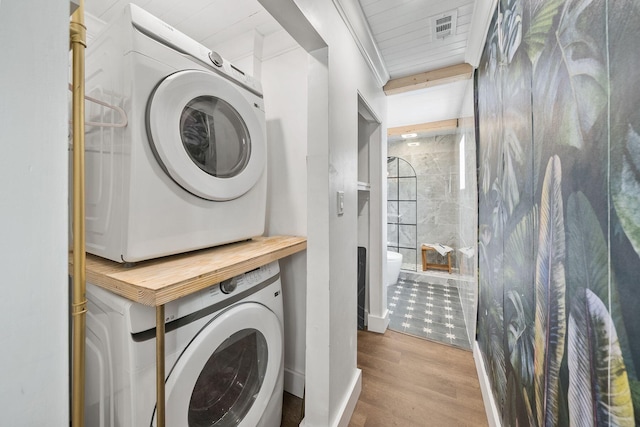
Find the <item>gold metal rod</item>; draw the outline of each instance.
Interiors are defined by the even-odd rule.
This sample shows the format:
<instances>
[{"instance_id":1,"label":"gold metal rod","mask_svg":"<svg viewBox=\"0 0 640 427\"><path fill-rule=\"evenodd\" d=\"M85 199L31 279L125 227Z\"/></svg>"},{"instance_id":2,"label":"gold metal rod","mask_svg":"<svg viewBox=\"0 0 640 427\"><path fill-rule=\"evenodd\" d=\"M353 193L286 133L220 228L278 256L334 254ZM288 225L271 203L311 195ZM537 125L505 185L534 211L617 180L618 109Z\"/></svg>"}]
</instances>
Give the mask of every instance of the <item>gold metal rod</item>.
<instances>
[{"instance_id":1,"label":"gold metal rod","mask_svg":"<svg viewBox=\"0 0 640 427\"><path fill-rule=\"evenodd\" d=\"M72 317L72 387L71 394L72 400L72 427L84 427L85 378L86 296L85 216L85 165L84 160L85 114L84 107L85 85L84 79L85 67L86 30L84 23L84 0L80 0L78 9L73 13L70 25L70 44L72 52L72 83L73 87L72 104L73 136L73 216L72 220L73 234L73 280L71 313Z\"/></svg>"},{"instance_id":2,"label":"gold metal rod","mask_svg":"<svg viewBox=\"0 0 640 427\"><path fill-rule=\"evenodd\" d=\"M156 382L157 404L157 427L165 427L165 334L164 311L164 305L160 305L156 307L156 365L157 371Z\"/></svg>"}]
</instances>

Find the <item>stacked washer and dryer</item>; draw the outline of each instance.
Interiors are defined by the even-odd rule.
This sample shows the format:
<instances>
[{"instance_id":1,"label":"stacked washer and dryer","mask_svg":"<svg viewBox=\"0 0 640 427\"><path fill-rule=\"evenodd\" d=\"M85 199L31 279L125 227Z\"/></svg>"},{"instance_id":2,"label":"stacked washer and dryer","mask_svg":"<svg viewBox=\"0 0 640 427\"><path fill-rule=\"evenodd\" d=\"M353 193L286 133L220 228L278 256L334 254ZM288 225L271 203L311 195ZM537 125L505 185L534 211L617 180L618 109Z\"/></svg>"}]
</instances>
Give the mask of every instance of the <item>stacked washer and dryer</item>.
<instances>
[{"instance_id":1,"label":"stacked washer and dryer","mask_svg":"<svg viewBox=\"0 0 640 427\"><path fill-rule=\"evenodd\" d=\"M86 138L86 220L87 252L118 262L131 263L247 239L264 233L266 201L266 136L264 106L260 83L200 44L131 3L89 45L86 58L86 94L124 109L128 123L125 127L88 126ZM166 305L166 424L172 427L225 426L279 426L282 408L283 378L283 312L279 269L277 261ZM87 284L86 423L91 426L155 426L155 310ZM115 110L87 103L88 122L117 123Z\"/></svg>"}]
</instances>

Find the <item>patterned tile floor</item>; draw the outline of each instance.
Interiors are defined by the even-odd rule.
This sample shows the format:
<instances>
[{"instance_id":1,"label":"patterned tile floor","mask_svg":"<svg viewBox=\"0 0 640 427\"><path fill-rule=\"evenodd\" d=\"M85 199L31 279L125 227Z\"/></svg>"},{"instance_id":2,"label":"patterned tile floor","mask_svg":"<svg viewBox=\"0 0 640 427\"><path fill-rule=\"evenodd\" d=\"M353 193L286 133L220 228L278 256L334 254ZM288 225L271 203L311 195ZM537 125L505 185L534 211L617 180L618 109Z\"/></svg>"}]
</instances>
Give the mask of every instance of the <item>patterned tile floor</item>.
<instances>
[{"instance_id":1,"label":"patterned tile floor","mask_svg":"<svg viewBox=\"0 0 640 427\"><path fill-rule=\"evenodd\" d=\"M387 287L387 298L390 317L389 329L427 339L466 349L471 349L468 337L457 287L449 282L443 284L429 283L426 278L415 275L408 275L401 273L397 285Z\"/></svg>"}]
</instances>

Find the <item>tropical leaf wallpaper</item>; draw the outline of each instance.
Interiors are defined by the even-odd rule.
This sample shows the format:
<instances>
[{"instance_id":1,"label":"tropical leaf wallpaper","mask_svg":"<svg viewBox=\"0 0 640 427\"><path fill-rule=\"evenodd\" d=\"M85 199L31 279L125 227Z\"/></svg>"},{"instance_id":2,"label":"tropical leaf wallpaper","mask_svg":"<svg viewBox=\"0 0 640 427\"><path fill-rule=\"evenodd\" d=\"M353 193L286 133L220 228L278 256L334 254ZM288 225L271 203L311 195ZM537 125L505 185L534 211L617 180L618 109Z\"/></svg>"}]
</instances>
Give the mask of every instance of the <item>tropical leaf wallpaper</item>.
<instances>
[{"instance_id":1,"label":"tropical leaf wallpaper","mask_svg":"<svg viewBox=\"0 0 640 427\"><path fill-rule=\"evenodd\" d=\"M479 297L477 338L503 426L627 426L640 425L640 383L637 369L640 359L640 150L640 0L499 0L477 74L479 197Z\"/></svg>"}]
</instances>

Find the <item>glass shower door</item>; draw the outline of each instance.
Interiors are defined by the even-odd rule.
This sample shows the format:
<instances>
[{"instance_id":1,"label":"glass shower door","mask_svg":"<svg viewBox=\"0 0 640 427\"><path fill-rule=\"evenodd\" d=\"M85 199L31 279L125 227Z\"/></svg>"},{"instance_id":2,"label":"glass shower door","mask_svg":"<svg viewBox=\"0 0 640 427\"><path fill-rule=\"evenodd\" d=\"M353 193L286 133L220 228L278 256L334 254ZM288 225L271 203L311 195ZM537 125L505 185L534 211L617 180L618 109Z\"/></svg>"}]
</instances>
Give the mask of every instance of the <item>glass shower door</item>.
<instances>
[{"instance_id":1,"label":"glass shower door","mask_svg":"<svg viewBox=\"0 0 640 427\"><path fill-rule=\"evenodd\" d=\"M402 269L416 271L418 259L417 254L417 181L416 173L410 163L400 157L388 157L387 162L387 246L389 250L401 253L403 257Z\"/></svg>"}]
</instances>

